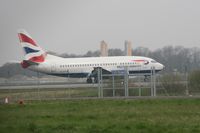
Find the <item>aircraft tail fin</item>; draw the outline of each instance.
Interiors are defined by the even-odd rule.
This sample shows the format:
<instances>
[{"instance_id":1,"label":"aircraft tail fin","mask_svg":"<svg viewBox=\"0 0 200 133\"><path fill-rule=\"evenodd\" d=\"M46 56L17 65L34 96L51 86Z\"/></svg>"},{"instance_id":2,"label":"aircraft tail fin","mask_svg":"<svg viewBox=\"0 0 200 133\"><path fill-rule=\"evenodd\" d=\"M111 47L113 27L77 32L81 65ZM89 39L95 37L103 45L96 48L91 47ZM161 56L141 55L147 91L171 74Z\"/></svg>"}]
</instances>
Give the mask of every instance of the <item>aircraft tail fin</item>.
<instances>
[{"instance_id":1,"label":"aircraft tail fin","mask_svg":"<svg viewBox=\"0 0 200 133\"><path fill-rule=\"evenodd\" d=\"M29 66L34 64L38 64L43 62L45 61L46 53L33 39L25 30L19 30L18 32L18 36L20 41L20 45L23 47L24 53L24 59L21 64L23 68L27 68Z\"/></svg>"}]
</instances>

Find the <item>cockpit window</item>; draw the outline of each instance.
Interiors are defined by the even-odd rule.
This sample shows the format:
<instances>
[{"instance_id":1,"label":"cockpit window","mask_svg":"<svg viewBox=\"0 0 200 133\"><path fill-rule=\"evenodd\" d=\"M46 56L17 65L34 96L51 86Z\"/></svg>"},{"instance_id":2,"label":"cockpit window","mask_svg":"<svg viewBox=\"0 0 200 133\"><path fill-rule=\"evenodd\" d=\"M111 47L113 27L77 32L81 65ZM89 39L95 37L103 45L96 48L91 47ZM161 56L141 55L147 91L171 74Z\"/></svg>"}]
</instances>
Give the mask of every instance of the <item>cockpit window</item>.
<instances>
[{"instance_id":1,"label":"cockpit window","mask_svg":"<svg viewBox=\"0 0 200 133\"><path fill-rule=\"evenodd\" d=\"M154 60L152 60L151 63L158 63Z\"/></svg>"},{"instance_id":2,"label":"cockpit window","mask_svg":"<svg viewBox=\"0 0 200 133\"><path fill-rule=\"evenodd\" d=\"M149 61L146 60L144 64L147 65L149 64Z\"/></svg>"}]
</instances>

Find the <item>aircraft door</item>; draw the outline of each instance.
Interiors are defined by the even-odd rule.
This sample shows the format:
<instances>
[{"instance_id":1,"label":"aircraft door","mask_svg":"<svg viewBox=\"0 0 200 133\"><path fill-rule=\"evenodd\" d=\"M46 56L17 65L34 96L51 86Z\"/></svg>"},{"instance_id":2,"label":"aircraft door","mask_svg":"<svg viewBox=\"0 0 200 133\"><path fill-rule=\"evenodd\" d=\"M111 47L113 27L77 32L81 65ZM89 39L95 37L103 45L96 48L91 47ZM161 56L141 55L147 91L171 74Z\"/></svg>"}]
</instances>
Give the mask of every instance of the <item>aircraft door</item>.
<instances>
[{"instance_id":1,"label":"aircraft door","mask_svg":"<svg viewBox=\"0 0 200 133\"><path fill-rule=\"evenodd\" d=\"M51 72L54 73L57 71L57 65L56 64L52 64L51 68Z\"/></svg>"}]
</instances>

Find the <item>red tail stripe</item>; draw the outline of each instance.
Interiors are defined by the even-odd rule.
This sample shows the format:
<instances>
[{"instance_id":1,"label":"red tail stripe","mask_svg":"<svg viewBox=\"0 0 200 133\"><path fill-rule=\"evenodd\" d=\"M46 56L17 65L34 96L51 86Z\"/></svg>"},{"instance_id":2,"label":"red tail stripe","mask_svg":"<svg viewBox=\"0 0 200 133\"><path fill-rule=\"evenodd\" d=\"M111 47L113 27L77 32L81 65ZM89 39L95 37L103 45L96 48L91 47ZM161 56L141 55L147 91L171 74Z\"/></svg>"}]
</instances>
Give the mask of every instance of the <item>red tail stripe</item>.
<instances>
[{"instance_id":1,"label":"red tail stripe","mask_svg":"<svg viewBox=\"0 0 200 133\"><path fill-rule=\"evenodd\" d=\"M18 34L21 42L26 42L31 44L35 46L37 46L35 41L27 36L21 33Z\"/></svg>"},{"instance_id":2,"label":"red tail stripe","mask_svg":"<svg viewBox=\"0 0 200 133\"><path fill-rule=\"evenodd\" d=\"M35 62L39 63L44 62L45 58L45 55L39 55L41 56L36 56L29 59L29 61Z\"/></svg>"}]
</instances>

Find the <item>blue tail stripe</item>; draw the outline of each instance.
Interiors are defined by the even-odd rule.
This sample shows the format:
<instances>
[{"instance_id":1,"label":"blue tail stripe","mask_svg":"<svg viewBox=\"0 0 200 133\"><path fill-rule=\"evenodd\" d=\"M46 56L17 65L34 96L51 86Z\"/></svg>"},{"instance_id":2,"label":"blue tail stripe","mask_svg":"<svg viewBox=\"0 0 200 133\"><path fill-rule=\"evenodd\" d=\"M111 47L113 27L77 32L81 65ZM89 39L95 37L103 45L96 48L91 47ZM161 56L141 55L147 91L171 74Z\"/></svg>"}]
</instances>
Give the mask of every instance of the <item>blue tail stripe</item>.
<instances>
[{"instance_id":1,"label":"blue tail stripe","mask_svg":"<svg viewBox=\"0 0 200 133\"><path fill-rule=\"evenodd\" d=\"M39 52L39 50L35 50L28 47L24 47L24 49L26 53L27 54L32 53Z\"/></svg>"}]
</instances>

